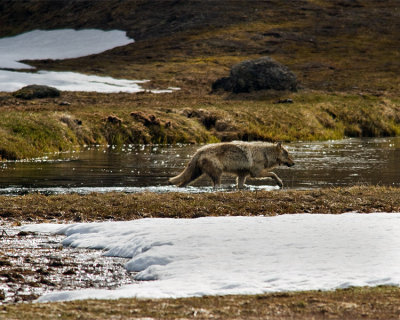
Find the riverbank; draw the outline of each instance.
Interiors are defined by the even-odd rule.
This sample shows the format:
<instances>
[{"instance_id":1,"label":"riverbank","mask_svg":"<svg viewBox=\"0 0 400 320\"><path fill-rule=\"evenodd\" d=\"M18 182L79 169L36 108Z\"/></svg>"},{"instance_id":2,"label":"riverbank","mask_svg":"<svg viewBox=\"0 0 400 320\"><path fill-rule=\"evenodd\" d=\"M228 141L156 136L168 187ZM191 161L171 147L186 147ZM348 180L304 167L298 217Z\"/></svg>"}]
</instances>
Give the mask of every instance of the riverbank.
<instances>
[{"instance_id":1,"label":"riverbank","mask_svg":"<svg viewBox=\"0 0 400 320\"><path fill-rule=\"evenodd\" d=\"M216 192L197 194L169 193L159 194L150 192L138 194L115 193L80 195L76 194L54 195L29 194L24 196L0 196L0 217L3 221L19 224L27 222L41 223L46 222L88 222L112 220L116 221L155 217L168 218L194 218L208 216L254 216L263 215L267 216L284 214L303 213L317 213L338 214L348 212L359 212L363 213L378 212L400 212L400 189L393 187L367 186L353 186L355 187L309 190L295 190Z\"/></svg>"},{"instance_id":2,"label":"riverbank","mask_svg":"<svg viewBox=\"0 0 400 320\"><path fill-rule=\"evenodd\" d=\"M123 144L144 143L170 144L179 143L208 143L220 141L245 140L285 141L341 139L345 137L376 137L400 135L400 100L395 97L380 96L363 94L330 93L315 91L304 91L296 93L285 93L269 92L237 95L188 92L184 91L165 94L144 93L140 94L110 94L71 92L63 92L60 98L20 100L7 93L0 93L0 107L4 115L0 120L0 158L9 160L39 157L47 153L77 149L93 144L122 146Z\"/></svg>"}]
</instances>

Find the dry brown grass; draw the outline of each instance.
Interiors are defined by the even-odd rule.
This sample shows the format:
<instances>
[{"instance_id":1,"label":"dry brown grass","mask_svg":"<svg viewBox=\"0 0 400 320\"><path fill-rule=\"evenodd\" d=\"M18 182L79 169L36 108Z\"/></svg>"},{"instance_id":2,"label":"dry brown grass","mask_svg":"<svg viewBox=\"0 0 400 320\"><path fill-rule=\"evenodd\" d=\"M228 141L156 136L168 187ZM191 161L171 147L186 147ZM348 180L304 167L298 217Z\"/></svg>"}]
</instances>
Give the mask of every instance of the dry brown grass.
<instances>
[{"instance_id":1,"label":"dry brown grass","mask_svg":"<svg viewBox=\"0 0 400 320\"><path fill-rule=\"evenodd\" d=\"M399 287L377 287L373 288L354 288L324 292L318 291L287 293L281 293L247 296L210 296L198 298L152 300L148 299L122 299L114 301L94 300L40 304L27 304L11 305L0 307L0 318L5 319L53 319L57 318L68 319L196 319L342 319L350 320L357 319L398 319L400 311L399 307L400 291Z\"/></svg>"},{"instance_id":2,"label":"dry brown grass","mask_svg":"<svg viewBox=\"0 0 400 320\"><path fill-rule=\"evenodd\" d=\"M32 194L16 197L0 196L0 218L4 220L19 223L24 222L55 222L121 220L128 220L148 217L177 218L193 218L207 216L242 216L275 215L297 213L323 213L338 214L351 211L366 213L373 212L400 212L400 188L364 186L357 187L326 189L304 191L288 190L252 192L248 191L230 192L221 192L198 194L169 193L161 194L151 193L131 194L115 193L80 195L76 194L64 195L49 195Z\"/></svg>"}]
</instances>

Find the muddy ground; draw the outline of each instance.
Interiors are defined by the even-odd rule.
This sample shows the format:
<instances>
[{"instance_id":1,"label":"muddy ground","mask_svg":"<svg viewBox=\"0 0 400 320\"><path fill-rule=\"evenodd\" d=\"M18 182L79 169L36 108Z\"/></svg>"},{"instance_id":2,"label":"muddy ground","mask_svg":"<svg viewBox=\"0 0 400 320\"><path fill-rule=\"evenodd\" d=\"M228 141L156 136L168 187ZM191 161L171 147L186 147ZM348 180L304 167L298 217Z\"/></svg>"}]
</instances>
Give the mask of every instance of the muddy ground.
<instances>
[{"instance_id":1,"label":"muddy ground","mask_svg":"<svg viewBox=\"0 0 400 320\"><path fill-rule=\"evenodd\" d=\"M60 244L64 236L32 233L21 231L16 227L9 224L1 225L0 248L0 304L7 304L34 300L47 291L60 290L70 290L82 288L106 288L111 289L124 284L134 282L132 274L127 272L124 267L125 259L118 258L102 257L101 251L69 248L64 247Z\"/></svg>"}]
</instances>

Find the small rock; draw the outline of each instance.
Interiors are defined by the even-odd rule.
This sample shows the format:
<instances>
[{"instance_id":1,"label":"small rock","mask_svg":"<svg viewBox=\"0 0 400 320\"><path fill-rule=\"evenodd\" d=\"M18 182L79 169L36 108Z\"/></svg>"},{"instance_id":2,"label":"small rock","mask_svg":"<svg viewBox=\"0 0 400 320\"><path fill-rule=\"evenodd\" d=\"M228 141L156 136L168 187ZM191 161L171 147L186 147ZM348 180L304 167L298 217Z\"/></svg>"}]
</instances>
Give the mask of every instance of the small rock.
<instances>
[{"instance_id":1,"label":"small rock","mask_svg":"<svg viewBox=\"0 0 400 320\"><path fill-rule=\"evenodd\" d=\"M75 275L76 273L76 271L72 269L70 269L66 270L64 273L63 271L63 275Z\"/></svg>"},{"instance_id":2,"label":"small rock","mask_svg":"<svg viewBox=\"0 0 400 320\"><path fill-rule=\"evenodd\" d=\"M0 267L9 266L11 266L12 265L10 261L8 259L4 258L0 258Z\"/></svg>"},{"instance_id":3,"label":"small rock","mask_svg":"<svg viewBox=\"0 0 400 320\"><path fill-rule=\"evenodd\" d=\"M56 284L51 281L43 277L41 277L39 281L40 283L45 285L52 286L56 286L54 285Z\"/></svg>"},{"instance_id":4,"label":"small rock","mask_svg":"<svg viewBox=\"0 0 400 320\"><path fill-rule=\"evenodd\" d=\"M289 98L290 99L282 99L277 101L276 104L289 104L293 103L293 100Z\"/></svg>"},{"instance_id":5,"label":"small rock","mask_svg":"<svg viewBox=\"0 0 400 320\"><path fill-rule=\"evenodd\" d=\"M106 122L114 124L121 125L122 123L122 119L121 119L116 116L111 115L109 116L105 119Z\"/></svg>"},{"instance_id":6,"label":"small rock","mask_svg":"<svg viewBox=\"0 0 400 320\"><path fill-rule=\"evenodd\" d=\"M22 237L28 236L30 233L25 231L20 231L17 235L17 236Z\"/></svg>"},{"instance_id":7,"label":"small rock","mask_svg":"<svg viewBox=\"0 0 400 320\"><path fill-rule=\"evenodd\" d=\"M14 92L13 95L17 98L28 100L39 98L57 97L60 96L60 91L57 89L53 87L42 85L28 85Z\"/></svg>"}]
</instances>

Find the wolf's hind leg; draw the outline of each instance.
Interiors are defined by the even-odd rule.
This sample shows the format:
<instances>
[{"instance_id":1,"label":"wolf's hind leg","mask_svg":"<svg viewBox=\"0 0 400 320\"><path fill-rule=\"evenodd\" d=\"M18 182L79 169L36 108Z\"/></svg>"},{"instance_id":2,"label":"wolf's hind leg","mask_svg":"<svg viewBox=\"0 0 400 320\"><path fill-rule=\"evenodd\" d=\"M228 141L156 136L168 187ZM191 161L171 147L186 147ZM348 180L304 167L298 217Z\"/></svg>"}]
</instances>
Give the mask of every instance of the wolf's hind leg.
<instances>
[{"instance_id":1,"label":"wolf's hind leg","mask_svg":"<svg viewBox=\"0 0 400 320\"><path fill-rule=\"evenodd\" d=\"M214 189L215 189L219 187L220 187L221 183L221 175L217 176L215 176L211 177L212 181L213 181L213 185Z\"/></svg>"},{"instance_id":2,"label":"wolf's hind leg","mask_svg":"<svg viewBox=\"0 0 400 320\"><path fill-rule=\"evenodd\" d=\"M211 179L213 183L214 188L216 188L220 186L221 182L221 178L223 170L222 169L218 162L209 160L210 159L202 159L201 166L204 173L208 175Z\"/></svg>"}]
</instances>

